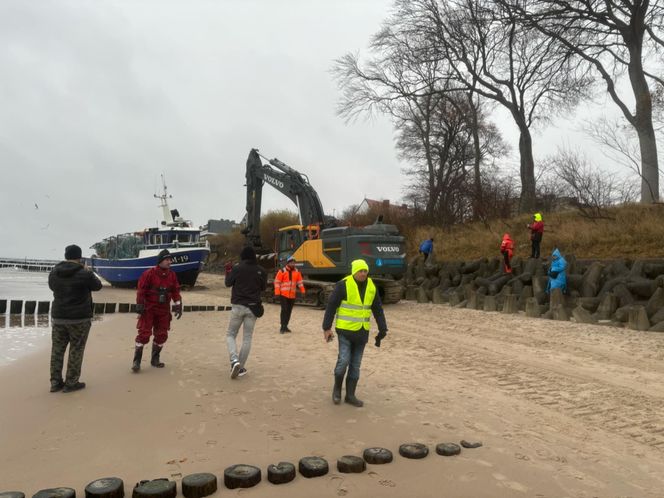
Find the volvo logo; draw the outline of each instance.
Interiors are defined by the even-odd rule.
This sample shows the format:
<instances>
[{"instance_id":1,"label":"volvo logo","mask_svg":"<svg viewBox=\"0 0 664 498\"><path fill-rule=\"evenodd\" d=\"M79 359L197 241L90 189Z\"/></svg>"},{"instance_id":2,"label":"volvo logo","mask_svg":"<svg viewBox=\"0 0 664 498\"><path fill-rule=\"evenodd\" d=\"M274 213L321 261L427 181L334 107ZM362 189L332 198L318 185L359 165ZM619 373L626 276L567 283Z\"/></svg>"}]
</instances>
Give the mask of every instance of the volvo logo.
<instances>
[{"instance_id":1,"label":"volvo logo","mask_svg":"<svg viewBox=\"0 0 664 498\"><path fill-rule=\"evenodd\" d=\"M273 185L279 188L283 189L285 184L281 181L275 178L268 175L269 174L264 173L264 180Z\"/></svg>"},{"instance_id":2,"label":"volvo logo","mask_svg":"<svg viewBox=\"0 0 664 498\"><path fill-rule=\"evenodd\" d=\"M396 246L377 246L377 250L378 252L389 253L399 253L400 251L400 247Z\"/></svg>"}]
</instances>

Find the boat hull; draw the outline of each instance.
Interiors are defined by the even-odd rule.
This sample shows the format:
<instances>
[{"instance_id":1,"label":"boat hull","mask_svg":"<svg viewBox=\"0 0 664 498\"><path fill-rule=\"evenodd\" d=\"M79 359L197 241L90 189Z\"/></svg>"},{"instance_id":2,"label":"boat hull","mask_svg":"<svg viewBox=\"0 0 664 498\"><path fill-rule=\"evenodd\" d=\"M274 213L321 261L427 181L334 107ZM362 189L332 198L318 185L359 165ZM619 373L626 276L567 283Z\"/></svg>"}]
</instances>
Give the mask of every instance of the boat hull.
<instances>
[{"instance_id":1,"label":"boat hull","mask_svg":"<svg viewBox=\"0 0 664 498\"><path fill-rule=\"evenodd\" d=\"M86 264L96 273L114 287L127 288L136 288L139 279L145 271L157 265L157 254L151 254L143 257L123 259L86 258ZM195 285L198 275L204 266L210 252L208 248L176 249L169 249L173 256L173 262L170 268L175 271L181 286L191 287Z\"/></svg>"}]
</instances>

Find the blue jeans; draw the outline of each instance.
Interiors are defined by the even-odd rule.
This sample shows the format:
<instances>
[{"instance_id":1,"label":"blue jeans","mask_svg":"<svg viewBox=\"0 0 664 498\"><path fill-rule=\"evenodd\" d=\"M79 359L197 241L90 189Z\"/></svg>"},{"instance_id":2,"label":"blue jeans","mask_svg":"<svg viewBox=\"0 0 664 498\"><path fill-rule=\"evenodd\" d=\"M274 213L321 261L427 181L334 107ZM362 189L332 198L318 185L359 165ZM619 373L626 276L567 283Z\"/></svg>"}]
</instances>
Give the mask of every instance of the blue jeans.
<instances>
[{"instance_id":1,"label":"blue jeans","mask_svg":"<svg viewBox=\"0 0 664 498\"><path fill-rule=\"evenodd\" d=\"M334 376L344 376L348 367L348 379L358 380L360 376L360 369L365 343L351 341L343 335L337 334L339 346L338 357L334 372Z\"/></svg>"}]
</instances>

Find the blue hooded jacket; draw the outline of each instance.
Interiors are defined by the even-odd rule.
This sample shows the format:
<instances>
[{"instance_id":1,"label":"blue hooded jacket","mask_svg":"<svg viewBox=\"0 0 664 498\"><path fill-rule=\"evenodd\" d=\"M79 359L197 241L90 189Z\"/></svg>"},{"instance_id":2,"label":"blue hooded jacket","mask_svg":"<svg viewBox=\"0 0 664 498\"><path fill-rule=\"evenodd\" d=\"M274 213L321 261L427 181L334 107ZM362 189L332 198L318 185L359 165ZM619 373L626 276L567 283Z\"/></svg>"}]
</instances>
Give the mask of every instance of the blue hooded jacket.
<instances>
[{"instance_id":1,"label":"blue hooded jacket","mask_svg":"<svg viewBox=\"0 0 664 498\"><path fill-rule=\"evenodd\" d=\"M425 253L425 254L429 254L432 252L433 248L433 242L431 239L427 239L421 243L420 248L419 246L419 251Z\"/></svg>"},{"instance_id":2,"label":"blue hooded jacket","mask_svg":"<svg viewBox=\"0 0 664 498\"><path fill-rule=\"evenodd\" d=\"M567 290L567 283L566 274L567 262L557 248L552 251L552 262L548 274L549 278L547 288L547 293L556 288L561 288L564 294Z\"/></svg>"}]
</instances>

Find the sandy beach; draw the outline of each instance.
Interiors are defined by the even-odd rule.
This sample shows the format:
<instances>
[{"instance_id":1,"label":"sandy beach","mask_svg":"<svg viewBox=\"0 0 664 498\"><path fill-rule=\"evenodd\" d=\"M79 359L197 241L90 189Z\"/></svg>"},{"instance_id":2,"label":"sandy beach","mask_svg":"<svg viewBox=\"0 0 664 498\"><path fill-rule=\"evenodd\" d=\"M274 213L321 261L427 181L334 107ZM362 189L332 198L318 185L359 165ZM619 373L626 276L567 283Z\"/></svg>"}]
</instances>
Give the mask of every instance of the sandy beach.
<instances>
[{"instance_id":1,"label":"sandy beach","mask_svg":"<svg viewBox=\"0 0 664 498\"><path fill-rule=\"evenodd\" d=\"M81 378L89 387L73 394L49 393L49 347L45 347L0 370L0 448L0 491L18 490L30 495L42 488L66 486L75 488L80 497L87 482L112 475L123 478L127 495L138 480L167 477L179 481L188 473L211 472L221 476L218 496L325 497L329 496L434 497L662 497L664 484L664 335L455 309L440 305L403 302L385 308L390 333L379 350L370 343L365 352L358 394L366 403L363 408L331 404L331 387L337 344L324 344L320 330L322 310L296 306L291 324L293 334L278 334L279 307L267 304L265 316L258 321L246 377L231 381L225 342L228 312L191 312L174 322L162 358L167 368L155 370L145 363L140 375L130 373L136 315L115 314L92 326ZM314 455L328 459L331 472L325 477L306 479L299 475L291 484L276 486L266 482L266 465ZM339 474L335 462L340 455L361 455L363 448L382 445L395 453L393 464L369 466L364 474ZM229 304L229 293L218 276L202 274L200 286L183 294L185 304ZM255 488L233 491L223 488L223 469L238 462L262 467L264 480ZM457 457L435 455L436 443L481 440L482 448L466 449ZM424 460L408 460L397 455L400 443L426 442L431 452ZM133 302L133 291L104 288L95 301Z\"/></svg>"}]
</instances>

